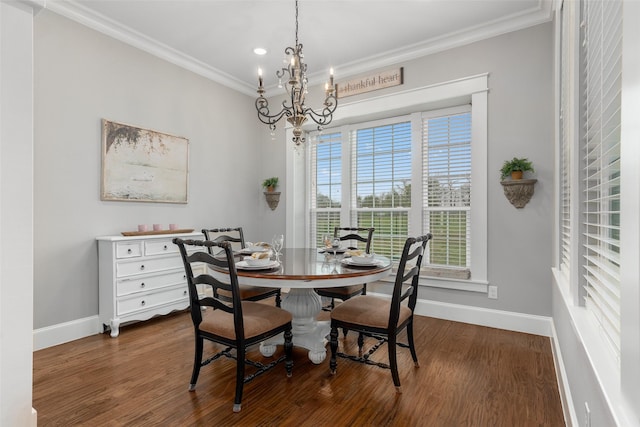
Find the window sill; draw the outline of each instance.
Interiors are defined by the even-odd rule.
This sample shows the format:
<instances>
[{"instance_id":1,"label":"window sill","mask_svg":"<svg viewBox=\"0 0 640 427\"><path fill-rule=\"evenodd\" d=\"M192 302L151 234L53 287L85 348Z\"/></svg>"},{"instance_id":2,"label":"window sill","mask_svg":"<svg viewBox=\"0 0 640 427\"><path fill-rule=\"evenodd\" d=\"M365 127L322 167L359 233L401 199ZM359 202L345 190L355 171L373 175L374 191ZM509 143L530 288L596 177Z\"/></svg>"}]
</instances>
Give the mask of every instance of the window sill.
<instances>
[{"instance_id":1,"label":"window sill","mask_svg":"<svg viewBox=\"0 0 640 427\"><path fill-rule=\"evenodd\" d=\"M488 281L468 280L464 280L444 278L420 276L419 282L419 286L431 287L436 288L458 290L488 294ZM389 278L381 280L381 282L388 282L393 283L394 279L392 274Z\"/></svg>"}]
</instances>

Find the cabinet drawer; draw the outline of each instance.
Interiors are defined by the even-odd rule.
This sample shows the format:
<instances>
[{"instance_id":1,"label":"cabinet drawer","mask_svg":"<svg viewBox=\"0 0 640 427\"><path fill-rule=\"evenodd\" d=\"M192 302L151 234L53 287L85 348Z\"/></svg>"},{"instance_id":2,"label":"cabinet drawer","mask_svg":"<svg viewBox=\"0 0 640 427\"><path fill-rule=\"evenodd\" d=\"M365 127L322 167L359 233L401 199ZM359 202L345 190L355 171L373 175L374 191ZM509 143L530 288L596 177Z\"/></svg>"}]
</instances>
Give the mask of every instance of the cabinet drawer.
<instances>
[{"instance_id":1,"label":"cabinet drawer","mask_svg":"<svg viewBox=\"0 0 640 427\"><path fill-rule=\"evenodd\" d=\"M184 266L181 257L173 256L172 257L126 261L116 262L116 274L118 278L132 275L145 274L173 269L184 269Z\"/></svg>"},{"instance_id":2,"label":"cabinet drawer","mask_svg":"<svg viewBox=\"0 0 640 427\"><path fill-rule=\"evenodd\" d=\"M145 242L145 255L158 255L172 253L178 253L179 251L178 246L173 243L171 239L159 239Z\"/></svg>"},{"instance_id":3,"label":"cabinet drawer","mask_svg":"<svg viewBox=\"0 0 640 427\"><path fill-rule=\"evenodd\" d=\"M142 256L142 243L144 242L138 241L132 242L120 242L116 244L116 258L127 258L138 257Z\"/></svg>"},{"instance_id":4,"label":"cabinet drawer","mask_svg":"<svg viewBox=\"0 0 640 427\"><path fill-rule=\"evenodd\" d=\"M186 276L183 268L172 272L168 272L162 275L146 276L132 278L118 279L116 287L116 294L118 297L132 294L139 292L146 292L173 285L184 284L186 285Z\"/></svg>"},{"instance_id":5,"label":"cabinet drawer","mask_svg":"<svg viewBox=\"0 0 640 427\"><path fill-rule=\"evenodd\" d=\"M183 301L188 305L188 292L186 286L175 288L163 291L145 294L129 298L118 299L116 305L117 315L122 316L137 311L146 310L166 304Z\"/></svg>"}]
</instances>

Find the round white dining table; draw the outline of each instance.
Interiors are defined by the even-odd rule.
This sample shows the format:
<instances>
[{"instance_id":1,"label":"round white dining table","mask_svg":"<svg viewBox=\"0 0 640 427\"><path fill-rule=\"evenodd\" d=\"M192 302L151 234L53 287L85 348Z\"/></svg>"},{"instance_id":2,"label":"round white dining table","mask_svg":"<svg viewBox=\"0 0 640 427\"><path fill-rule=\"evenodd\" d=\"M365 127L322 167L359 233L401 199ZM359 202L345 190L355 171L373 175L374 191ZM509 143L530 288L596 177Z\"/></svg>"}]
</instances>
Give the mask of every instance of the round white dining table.
<instances>
[{"instance_id":1,"label":"round white dining table","mask_svg":"<svg viewBox=\"0 0 640 427\"><path fill-rule=\"evenodd\" d=\"M284 248L278 258L278 265L270 269L261 270L237 268L239 284L266 287L276 287L289 289L282 301L281 307L292 313L293 345L309 349L308 357L315 364L321 364L326 358L326 337L331 329L328 321L318 321L317 318L322 309L321 297L314 291L315 288L338 287L374 282L388 276L392 270L389 258L375 255L373 265L365 266L356 266L341 254L334 255L330 249L328 254L316 248ZM276 346L284 342L280 339L261 342L260 350L263 355L268 357L275 354ZM222 280L228 275L228 270L210 267L210 273Z\"/></svg>"}]
</instances>

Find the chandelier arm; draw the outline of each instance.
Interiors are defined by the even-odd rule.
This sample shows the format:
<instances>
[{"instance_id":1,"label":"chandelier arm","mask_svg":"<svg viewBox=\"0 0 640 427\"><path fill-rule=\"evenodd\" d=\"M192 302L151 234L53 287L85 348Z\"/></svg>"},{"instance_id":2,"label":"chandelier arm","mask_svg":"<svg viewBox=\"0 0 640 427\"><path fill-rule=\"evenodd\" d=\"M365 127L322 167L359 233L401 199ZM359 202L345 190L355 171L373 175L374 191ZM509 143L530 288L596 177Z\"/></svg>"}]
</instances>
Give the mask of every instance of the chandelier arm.
<instances>
[{"instance_id":1,"label":"chandelier arm","mask_svg":"<svg viewBox=\"0 0 640 427\"><path fill-rule=\"evenodd\" d=\"M282 117L286 116L290 116L290 112L288 108L284 107L276 114L270 114L268 102L262 95L261 97L257 98L255 104L259 120L263 123L272 126L271 130L275 130L275 125Z\"/></svg>"},{"instance_id":2,"label":"chandelier arm","mask_svg":"<svg viewBox=\"0 0 640 427\"><path fill-rule=\"evenodd\" d=\"M320 112L317 112L312 109L308 107L303 110L303 114L307 115L317 124L323 126L330 124L332 120L332 113L336 110L337 106L337 98L333 94L328 96L325 100L325 105Z\"/></svg>"}]
</instances>

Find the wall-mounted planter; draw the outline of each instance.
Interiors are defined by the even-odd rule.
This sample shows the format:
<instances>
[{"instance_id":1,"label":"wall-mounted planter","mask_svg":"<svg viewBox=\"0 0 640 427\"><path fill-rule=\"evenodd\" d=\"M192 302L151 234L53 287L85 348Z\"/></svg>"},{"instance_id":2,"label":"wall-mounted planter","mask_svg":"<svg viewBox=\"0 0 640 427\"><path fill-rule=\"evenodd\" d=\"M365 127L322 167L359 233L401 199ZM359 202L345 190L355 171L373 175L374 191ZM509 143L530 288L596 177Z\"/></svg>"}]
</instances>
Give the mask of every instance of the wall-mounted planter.
<instances>
[{"instance_id":1,"label":"wall-mounted planter","mask_svg":"<svg viewBox=\"0 0 640 427\"><path fill-rule=\"evenodd\" d=\"M281 192L264 192L264 193L267 203L271 210L275 210L277 207L279 203L280 196Z\"/></svg>"},{"instance_id":2,"label":"wall-mounted planter","mask_svg":"<svg viewBox=\"0 0 640 427\"><path fill-rule=\"evenodd\" d=\"M501 181L504 190L504 194L511 204L517 208L523 208L530 200L534 193L534 185L537 181L537 179L522 179L520 180L513 180Z\"/></svg>"}]
</instances>

